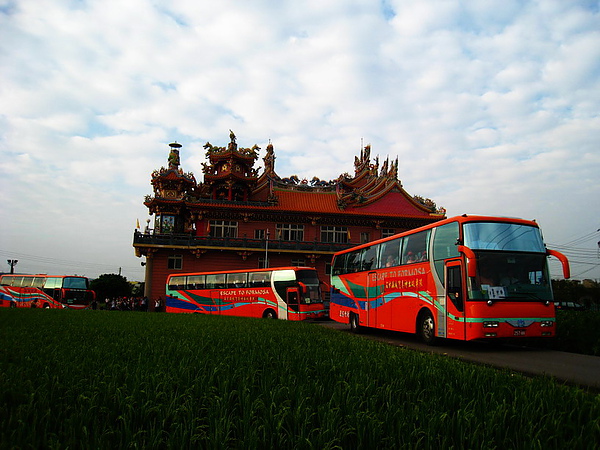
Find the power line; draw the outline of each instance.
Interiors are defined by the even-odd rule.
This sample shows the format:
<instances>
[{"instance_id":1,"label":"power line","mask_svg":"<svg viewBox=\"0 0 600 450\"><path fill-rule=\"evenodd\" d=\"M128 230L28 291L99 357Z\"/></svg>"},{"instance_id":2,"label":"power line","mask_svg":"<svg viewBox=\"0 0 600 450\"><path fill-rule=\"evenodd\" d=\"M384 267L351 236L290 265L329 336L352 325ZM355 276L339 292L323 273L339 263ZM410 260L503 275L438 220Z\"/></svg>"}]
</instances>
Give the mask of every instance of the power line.
<instances>
[{"instance_id":1,"label":"power line","mask_svg":"<svg viewBox=\"0 0 600 450\"><path fill-rule=\"evenodd\" d=\"M93 263L95 262L69 260L51 257L37 255L33 255L7 251L0 249L0 254L10 259L19 259L22 264L28 263L36 263L44 265L75 267L81 269L104 271L113 271L119 267L131 271L140 271L140 266L125 266L117 264Z\"/></svg>"},{"instance_id":2,"label":"power line","mask_svg":"<svg viewBox=\"0 0 600 450\"><path fill-rule=\"evenodd\" d=\"M596 234L600 232L600 228L598 230L576 238L571 241L565 243L563 246L577 245L580 244L589 240L596 239Z\"/></svg>"}]
</instances>

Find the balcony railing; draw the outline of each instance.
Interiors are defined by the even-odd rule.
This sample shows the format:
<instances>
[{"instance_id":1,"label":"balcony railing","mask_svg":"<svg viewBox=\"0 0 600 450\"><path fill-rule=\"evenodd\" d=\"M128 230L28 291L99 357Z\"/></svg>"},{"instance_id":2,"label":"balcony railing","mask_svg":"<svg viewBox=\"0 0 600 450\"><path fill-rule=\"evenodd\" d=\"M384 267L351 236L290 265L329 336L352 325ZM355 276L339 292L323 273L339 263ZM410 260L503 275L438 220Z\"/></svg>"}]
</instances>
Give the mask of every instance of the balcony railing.
<instances>
[{"instance_id":1,"label":"balcony railing","mask_svg":"<svg viewBox=\"0 0 600 450\"><path fill-rule=\"evenodd\" d=\"M144 246L165 246L186 247L195 248L200 247L233 248L255 250L265 249L266 243L265 239L239 238L223 237L219 238L215 237L205 236L200 237L186 234L152 234L142 233L136 230L134 234L133 245ZM348 243L341 243L310 241L289 241L278 239L269 239L268 244L268 250L274 250L312 252L323 252L332 253L349 248L358 244Z\"/></svg>"}]
</instances>

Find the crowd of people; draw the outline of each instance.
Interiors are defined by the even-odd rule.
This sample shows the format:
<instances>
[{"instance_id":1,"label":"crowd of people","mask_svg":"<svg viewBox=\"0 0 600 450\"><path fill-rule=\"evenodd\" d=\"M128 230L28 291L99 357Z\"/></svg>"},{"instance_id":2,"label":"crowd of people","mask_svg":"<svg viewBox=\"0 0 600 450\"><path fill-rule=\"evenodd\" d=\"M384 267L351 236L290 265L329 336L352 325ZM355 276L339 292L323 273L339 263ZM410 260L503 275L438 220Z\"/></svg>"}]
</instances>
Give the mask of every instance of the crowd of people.
<instances>
[{"instance_id":1,"label":"crowd of people","mask_svg":"<svg viewBox=\"0 0 600 450\"><path fill-rule=\"evenodd\" d=\"M110 299L106 299L103 309L113 311L121 311L162 312L164 309L164 304L161 297L153 301L144 296L145 297L119 297Z\"/></svg>"}]
</instances>

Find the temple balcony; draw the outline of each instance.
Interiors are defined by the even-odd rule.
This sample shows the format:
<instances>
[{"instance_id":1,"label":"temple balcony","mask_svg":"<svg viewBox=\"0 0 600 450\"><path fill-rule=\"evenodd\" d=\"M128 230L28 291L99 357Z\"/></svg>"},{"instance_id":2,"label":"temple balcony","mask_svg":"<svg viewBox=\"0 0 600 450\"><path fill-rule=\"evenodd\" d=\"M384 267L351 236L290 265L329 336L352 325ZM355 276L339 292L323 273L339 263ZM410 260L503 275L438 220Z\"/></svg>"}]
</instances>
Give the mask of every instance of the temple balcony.
<instances>
[{"instance_id":1,"label":"temple balcony","mask_svg":"<svg viewBox=\"0 0 600 450\"><path fill-rule=\"evenodd\" d=\"M222 237L200 236L195 236L188 234L157 234L143 233L137 230L134 233L133 245L138 248L149 247L165 247L186 248L195 249L199 248L229 250L247 250L264 251L266 247L266 240L264 239ZM277 239L268 239L268 251L295 252L312 252L316 253L329 254L355 246L357 243L340 243L313 241L292 241Z\"/></svg>"}]
</instances>

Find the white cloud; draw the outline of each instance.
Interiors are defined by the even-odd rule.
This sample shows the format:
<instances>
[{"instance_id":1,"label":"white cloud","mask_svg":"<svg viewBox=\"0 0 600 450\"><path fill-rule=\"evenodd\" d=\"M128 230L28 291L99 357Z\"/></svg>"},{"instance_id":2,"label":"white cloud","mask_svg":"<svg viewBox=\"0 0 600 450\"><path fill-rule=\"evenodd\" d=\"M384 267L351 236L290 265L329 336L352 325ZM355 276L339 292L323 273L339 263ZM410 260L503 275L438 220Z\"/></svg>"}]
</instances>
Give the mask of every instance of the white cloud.
<instances>
[{"instance_id":1,"label":"white cloud","mask_svg":"<svg viewBox=\"0 0 600 450\"><path fill-rule=\"evenodd\" d=\"M233 128L241 146L266 146L270 138L275 146L278 174L331 180L343 172L351 172L362 139L372 145L372 156L399 158L399 176L408 192L430 197L450 213L478 212L539 218L549 242L563 243L576 233L586 234L599 228L597 187L600 89L600 42L598 6L584 1L504 2L500 9L479 1L426 0L421 2L387 1L370 4L343 1L277 2L201 2L178 0L168 3L137 0L124 3L112 0L80 2L27 0L0 8L0 190L8 195L0 214L3 225L0 249L29 255L42 252L114 266L128 267L131 278L140 279L143 273L131 247L131 232L137 218L145 223L144 195L151 194L150 172L166 164L169 141L181 141L183 168L201 180L204 141L224 146ZM585 274L600 279L600 269ZM87 266L102 273L102 267Z\"/></svg>"}]
</instances>

